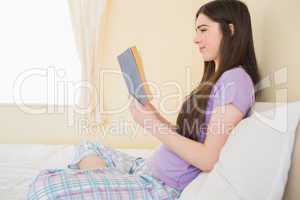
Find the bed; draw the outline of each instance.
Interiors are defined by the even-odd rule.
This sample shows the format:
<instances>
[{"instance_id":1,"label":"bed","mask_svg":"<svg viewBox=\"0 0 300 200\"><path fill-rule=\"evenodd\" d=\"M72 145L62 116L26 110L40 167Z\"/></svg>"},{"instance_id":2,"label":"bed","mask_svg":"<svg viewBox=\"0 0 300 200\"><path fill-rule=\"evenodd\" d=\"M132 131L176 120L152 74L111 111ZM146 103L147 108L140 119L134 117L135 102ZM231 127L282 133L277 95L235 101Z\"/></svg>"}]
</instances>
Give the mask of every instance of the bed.
<instances>
[{"instance_id":1,"label":"bed","mask_svg":"<svg viewBox=\"0 0 300 200\"><path fill-rule=\"evenodd\" d=\"M0 200L21 200L26 199L26 195L28 186L41 169L66 168L68 164L73 157L74 149L75 145L67 145L59 144L61 145L39 144L0 144L0 171L1 169L0 178ZM284 200L296 200L300 199L300 191L298 187L300 183L300 155L299 157L300 149L300 124L299 122L296 134L294 149L292 157L292 165L289 173L288 182L286 187ZM153 149L129 148L117 148L117 149L128 153L132 155L147 158L153 151ZM265 110L270 108L271 104L263 103L258 103L255 107L259 110ZM299 109L300 107L300 101L299 103Z\"/></svg>"},{"instance_id":2,"label":"bed","mask_svg":"<svg viewBox=\"0 0 300 200\"><path fill-rule=\"evenodd\" d=\"M26 199L26 195L28 186L32 179L37 175L40 170L50 168L66 168L68 162L73 158L73 153L74 145L55 145L33 144L0 144L0 156L1 160L0 167L1 174L0 175L0 200L22 200ZM153 149L117 149L125 152L135 156L146 157L152 153Z\"/></svg>"}]
</instances>

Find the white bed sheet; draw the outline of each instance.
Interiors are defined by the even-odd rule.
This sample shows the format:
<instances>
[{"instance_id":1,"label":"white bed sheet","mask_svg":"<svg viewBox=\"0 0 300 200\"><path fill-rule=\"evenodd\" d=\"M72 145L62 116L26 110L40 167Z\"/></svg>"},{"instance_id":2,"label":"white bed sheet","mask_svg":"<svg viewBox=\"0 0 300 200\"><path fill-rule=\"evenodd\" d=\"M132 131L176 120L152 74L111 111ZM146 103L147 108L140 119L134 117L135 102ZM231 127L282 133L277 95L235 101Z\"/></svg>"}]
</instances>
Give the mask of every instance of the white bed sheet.
<instances>
[{"instance_id":1,"label":"white bed sheet","mask_svg":"<svg viewBox=\"0 0 300 200\"><path fill-rule=\"evenodd\" d=\"M74 145L55 145L33 144L0 144L0 200L22 200L26 199L26 195L29 183L31 183L34 177L38 174L40 170L50 168L66 168L68 163L70 162L73 157L74 151ZM153 149L117 149L126 152L132 155L146 158L152 153Z\"/></svg>"}]
</instances>

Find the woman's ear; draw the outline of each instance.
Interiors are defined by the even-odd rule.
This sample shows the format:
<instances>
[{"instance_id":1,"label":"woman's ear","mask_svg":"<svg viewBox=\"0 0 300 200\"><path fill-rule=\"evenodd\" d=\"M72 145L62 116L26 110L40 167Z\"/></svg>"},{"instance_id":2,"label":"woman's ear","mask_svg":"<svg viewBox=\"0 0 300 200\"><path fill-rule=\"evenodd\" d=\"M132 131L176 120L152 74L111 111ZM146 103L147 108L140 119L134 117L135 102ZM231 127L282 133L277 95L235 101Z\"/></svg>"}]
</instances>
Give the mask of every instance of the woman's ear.
<instances>
[{"instance_id":1,"label":"woman's ear","mask_svg":"<svg viewBox=\"0 0 300 200\"><path fill-rule=\"evenodd\" d=\"M234 26L231 22L229 25L230 32L231 30L231 35L233 36L235 31Z\"/></svg>"}]
</instances>

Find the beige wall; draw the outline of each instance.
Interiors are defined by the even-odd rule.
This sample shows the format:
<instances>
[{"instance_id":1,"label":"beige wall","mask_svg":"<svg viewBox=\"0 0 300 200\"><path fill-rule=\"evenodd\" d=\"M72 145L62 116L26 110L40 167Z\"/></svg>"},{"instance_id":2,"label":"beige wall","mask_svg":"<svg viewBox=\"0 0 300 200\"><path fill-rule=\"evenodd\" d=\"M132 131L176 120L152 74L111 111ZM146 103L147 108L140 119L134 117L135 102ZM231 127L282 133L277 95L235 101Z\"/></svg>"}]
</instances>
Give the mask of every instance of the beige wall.
<instances>
[{"instance_id":1,"label":"beige wall","mask_svg":"<svg viewBox=\"0 0 300 200\"><path fill-rule=\"evenodd\" d=\"M117 55L129 46L136 45L141 53L145 68L146 78L150 81L155 83L159 88L161 93L157 99L157 103L161 102L167 95L173 92L179 94L179 98L167 99L163 105L171 110L179 109L182 99L198 82L202 75L202 59L192 41L194 34L194 15L198 8L204 1L199 0L183 1L175 1L169 0L161 1L157 0L151 1L131 1L133 6L128 6L128 1L116 0L111 0L109 6L109 14L106 29L107 37L105 41L105 53L103 64L111 69L120 70L116 60ZM300 45L300 39L296 36L300 34L300 26L299 15L295 10L300 6L300 2L296 0L291 0L287 2L266 0L262 1L248 1L247 2L252 18L253 30L256 52L260 70L264 81L262 86L266 88L269 79L271 84L260 93L259 101L283 101L284 97L279 89L288 89L288 101L295 101L300 99L300 93L297 89L297 76L300 71L299 66L300 63L296 56L297 52L296 47ZM126 101L127 94L123 79L116 76L103 84L113 81L112 89L104 94L106 101L107 109L117 107ZM279 77L275 83L273 75L285 66L287 70L287 83L280 82L280 77L284 79L284 73L277 73ZM179 85L182 91L178 93L175 87L166 87L165 84L171 81ZM168 115L171 120L175 120L175 113ZM281 95L276 100L276 94Z\"/></svg>"},{"instance_id":2,"label":"beige wall","mask_svg":"<svg viewBox=\"0 0 300 200\"><path fill-rule=\"evenodd\" d=\"M120 71L115 57L129 46L136 45L141 55L147 80L154 84L158 88L150 87L153 93L158 94L153 103L171 122L175 123L176 116L183 99L201 79L203 66L201 57L193 43L194 31L194 16L199 6L206 1L198 0L181 1L167 0L133 0L129 1L119 0L109 0L104 31L102 64L106 70ZM102 82L105 111L120 110L116 113L107 115L108 122L105 130L100 130L98 135L81 135L78 121L70 126L65 118L66 113L55 114L31 115L24 113L14 106L0 105L0 118L5 122L0 124L0 142L5 143L77 143L80 138L85 137L100 141L101 134L106 133L109 128L112 133L105 136L105 142L113 146L124 147L134 146L139 147L152 147L160 143L152 137L142 133L142 129L132 130L129 135L118 136L114 135L123 130L111 128L118 123L124 123L124 119L133 122L126 107L128 102L127 91L123 78L119 75L106 73ZM270 86L263 90L259 97L259 101L267 101L284 100L284 93L278 89L288 89L288 101L300 100L300 93L297 87L300 82L297 77L300 71L299 67L300 63L296 56L297 48L300 44L300 28L299 15L296 9L300 7L300 2L296 0L283 1L275 0L248 0L247 3L251 12L255 45L260 69L264 79L271 78ZM276 85L273 80L273 73L283 67L287 67L287 83ZM169 96L173 94L173 99ZM278 93L279 97L274 96Z\"/></svg>"},{"instance_id":3,"label":"beige wall","mask_svg":"<svg viewBox=\"0 0 300 200\"><path fill-rule=\"evenodd\" d=\"M299 78L300 70L299 49L300 43L300 22L299 20L300 16L298 8L300 7L300 1L296 0L291 0L285 1L276 0L272 1L268 1L265 5L265 9L261 16L261 20L262 22L259 30L262 34L260 61L260 68L264 78L269 75L272 81L271 87L263 91L261 99L265 101L275 101L277 98L280 102L285 98L280 95L282 93L279 89L287 89L288 95L288 101L296 101L300 99L300 93L299 86L300 82ZM274 74L283 68L287 68L287 82L284 84L280 84L280 74L276 82L274 79ZM277 93L279 97L275 97Z\"/></svg>"}]
</instances>

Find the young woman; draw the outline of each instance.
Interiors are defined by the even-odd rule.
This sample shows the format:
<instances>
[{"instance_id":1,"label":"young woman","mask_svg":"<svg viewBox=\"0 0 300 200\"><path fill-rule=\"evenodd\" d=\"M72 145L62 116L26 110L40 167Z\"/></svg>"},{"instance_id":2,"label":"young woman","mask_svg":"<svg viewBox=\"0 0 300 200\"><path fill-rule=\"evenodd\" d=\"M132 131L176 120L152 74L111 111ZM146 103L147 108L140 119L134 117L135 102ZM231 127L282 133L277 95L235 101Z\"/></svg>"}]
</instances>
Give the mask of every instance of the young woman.
<instances>
[{"instance_id":1,"label":"young woman","mask_svg":"<svg viewBox=\"0 0 300 200\"><path fill-rule=\"evenodd\" d=\"M238 0L215 0L204 5L197 11L195 24L196 34L194 41L201 54L204 61L204 74L198 87L193 90L183 103L175 125L171 124L157 112L150 102L143 106L136 101L131 102L130 110L134 120L162 142L161 146L147 159L137 158L100 144L84 141L77 147L74 161L68 165L69 169L45 170L38 176L30 187L27 199L78 199L177 199L184 188L202 171L208 172L212 170L231 131L242 119L248 116L248 112L255 101L254 86L259 80L259 76L254 49L250 15L246 5Z\"/></svg>"}]
</instances>

